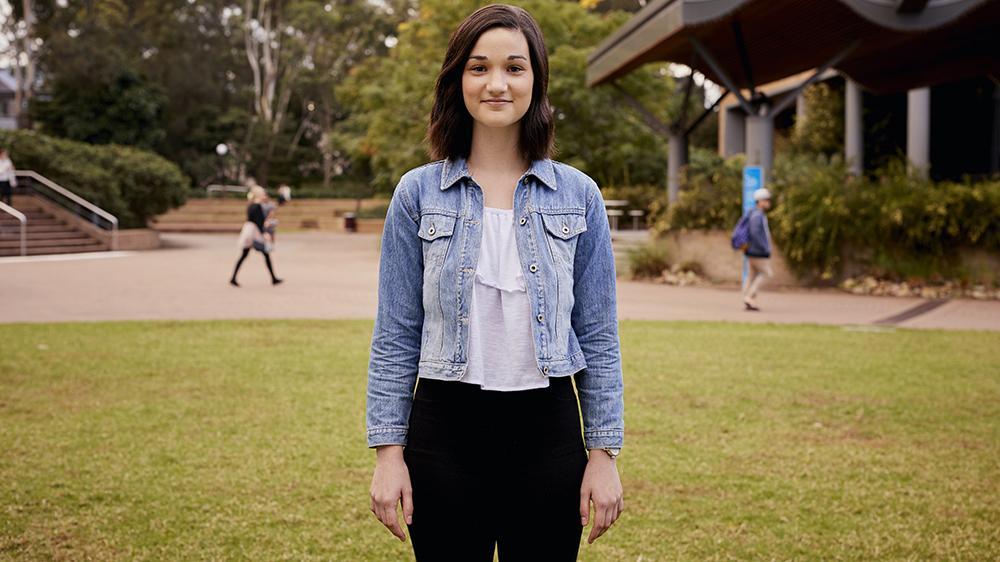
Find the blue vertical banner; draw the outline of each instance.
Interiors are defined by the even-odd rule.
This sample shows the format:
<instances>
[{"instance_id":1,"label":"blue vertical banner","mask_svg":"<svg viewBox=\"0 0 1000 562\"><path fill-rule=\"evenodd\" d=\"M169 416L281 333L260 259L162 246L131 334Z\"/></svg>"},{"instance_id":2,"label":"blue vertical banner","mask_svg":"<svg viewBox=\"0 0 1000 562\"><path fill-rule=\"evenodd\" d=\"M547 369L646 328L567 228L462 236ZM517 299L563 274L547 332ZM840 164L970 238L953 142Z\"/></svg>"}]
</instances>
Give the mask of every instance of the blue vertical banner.
<instances>
[{"instance_id":1,"label":"blue vertical banner","mask_svg":"<svg viewBox=\"0 0 1000 562\"><path fill-rule=\"evenodd\" d=\"M743 170L742 209L743 216L752 209L756 204L753 198L753 193L759 188L764 187L763 182L763 171L761 166L745 166ZM748 271L748 261L744 255L743 261L742 276L744 287L747 281Z\"/></svg>"}]
</instances>

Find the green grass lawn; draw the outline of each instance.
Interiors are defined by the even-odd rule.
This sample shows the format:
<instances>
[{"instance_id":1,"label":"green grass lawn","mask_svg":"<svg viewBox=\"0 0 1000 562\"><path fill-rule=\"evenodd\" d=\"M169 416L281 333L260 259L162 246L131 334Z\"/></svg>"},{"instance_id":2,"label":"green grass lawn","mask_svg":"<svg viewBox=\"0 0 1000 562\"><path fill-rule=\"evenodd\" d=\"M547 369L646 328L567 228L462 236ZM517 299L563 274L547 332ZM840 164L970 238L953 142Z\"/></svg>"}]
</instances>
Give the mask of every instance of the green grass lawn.
<instances>
[{"instance_id":1,"label":"green grass lawn","mask_svg":"<svg viewBox=\"0 0 1000 562\"><path fill-rule=\"evenodd\" d=\"M368 492L375 453L365 445L365 388L371 321L292 321L133 322L0 325L0 560L410 560L410 545L394 539L369 510ZM582 540L580 560L995 560L1000 558L1000 333L905 331L874 332L825 327L623 321L621 328L625 375L626 441L619 464L627 508L616 525L592 546Z\"/></svg>"}]
</instances>

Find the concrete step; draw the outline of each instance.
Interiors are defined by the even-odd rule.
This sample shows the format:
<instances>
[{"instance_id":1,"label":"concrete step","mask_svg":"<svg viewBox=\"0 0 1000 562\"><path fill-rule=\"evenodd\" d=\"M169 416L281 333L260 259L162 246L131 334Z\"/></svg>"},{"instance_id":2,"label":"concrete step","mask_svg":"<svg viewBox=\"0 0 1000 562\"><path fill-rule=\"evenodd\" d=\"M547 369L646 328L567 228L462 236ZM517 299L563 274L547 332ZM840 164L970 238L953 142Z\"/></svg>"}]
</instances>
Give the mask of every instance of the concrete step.
<instances>
[{"instance_id":1,"label":"concrete step","mask_svg":"<svg viewBox=\"0 0 1000 562\"><path fill-rule=\"evenodd\" d=\"M49 247L60 246L71 247L94 244L95 243L100 245L100 242L79 233L70 233L69 236L55 239L45 238L27 238L26 243L27 247ZM20 248L20 239L6 237L0 240L0 247L7 248Z\"/></svg>"},{"instance_id":2,"label":"concrete step","mask_svg":"<svg viewBox=\"0 0 1000 562\"><path fill-rule=\"evenodd\" d=\"M66 228L60 229L43 231L28 229L25 236L29 240L50 240L74 238L81 237L81 232L74 230ZM0 240L20 240L20 229L2 229L0 232Z\"/></svg>"},{"instance_id":3,"label":"concrete step","mask_svg":"<svg viewBox=\"0 0 1000 562\"><path fill-rule=\"evenodd\" d=\"M27 246L27 255L37 255L66 254L101 251L109 250L102 244L92 240L90 244L71 246L58 245L48 246ZM6 247L0 246L0 256L20 256L20 244L15 247Z\"/></svg>"},{"instance_id":4,"label":"concrete step","mask_svg":"<svg viewBox=\"0 0 1000 562\"><path fill-rule=\"evenodd\" d=\"M33 225L66 225L62 221L50 215L30 215L26 217L26 222L29 227ZM0 228L15 227L19 227L21 223L15 218L5 214L5 218L0 218Z\"/></svg>"}]
</instances>

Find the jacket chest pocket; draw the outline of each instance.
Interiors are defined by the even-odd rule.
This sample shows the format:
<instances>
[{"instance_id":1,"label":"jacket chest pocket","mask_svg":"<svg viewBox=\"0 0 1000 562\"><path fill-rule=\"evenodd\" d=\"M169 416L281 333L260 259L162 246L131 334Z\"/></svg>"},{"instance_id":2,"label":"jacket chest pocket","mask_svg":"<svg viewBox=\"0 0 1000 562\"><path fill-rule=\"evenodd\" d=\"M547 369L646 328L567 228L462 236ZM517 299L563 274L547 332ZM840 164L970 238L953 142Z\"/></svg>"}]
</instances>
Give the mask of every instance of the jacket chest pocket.
<instances>
[{"instance_id":1,"label":"jacket chest pocket","mask_svg":"<svg viewBox=\"0 0 1000 562\"><path fill-rule=\"evenodd\" d=\"M572 272L579 235L587 230L586 219L585 215L581 213L552 213L541 210L540 214L546 235L545 238L551 254L557 266L565 268Z\"/></svg>"},{"instance_id":2,"label":"jacket chest pocket","mask_svg":"<svg viewBox=\"0 0 1000 562\"><path fill-rule=\"evenodd\" d=\"M418 232L418 236L423 240L422 244L424 261L425 266L440 267L443 262L453 238L457 217L444 214L428 213L421 216Z\"/></svg>"}]
</instances>

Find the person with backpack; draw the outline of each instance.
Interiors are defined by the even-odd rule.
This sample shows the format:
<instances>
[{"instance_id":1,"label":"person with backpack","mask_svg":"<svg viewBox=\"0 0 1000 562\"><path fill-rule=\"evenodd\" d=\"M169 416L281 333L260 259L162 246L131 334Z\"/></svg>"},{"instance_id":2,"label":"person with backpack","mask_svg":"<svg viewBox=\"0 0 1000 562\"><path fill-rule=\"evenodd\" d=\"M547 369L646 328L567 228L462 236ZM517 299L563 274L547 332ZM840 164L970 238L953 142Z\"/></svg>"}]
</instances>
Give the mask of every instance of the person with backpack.
<instances>
[{"instance_id":1,"label":"person with backpack","mask_svg":"<svg viewBox=\"0 0 1000 562\"><path fill-rule=\"evenodd\" d=\"M742 291L744 307L749 311L760 311L755 298L758 292L765 282L774 276L770 263L771 247L771 237L766 214L771 206L771 193L764 187L753 192L754 205L740 220L732 233L732 244L735 249L743 250L748 262L748 275L744 278Z\"/></svg>"}]
</instances>

